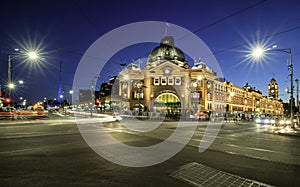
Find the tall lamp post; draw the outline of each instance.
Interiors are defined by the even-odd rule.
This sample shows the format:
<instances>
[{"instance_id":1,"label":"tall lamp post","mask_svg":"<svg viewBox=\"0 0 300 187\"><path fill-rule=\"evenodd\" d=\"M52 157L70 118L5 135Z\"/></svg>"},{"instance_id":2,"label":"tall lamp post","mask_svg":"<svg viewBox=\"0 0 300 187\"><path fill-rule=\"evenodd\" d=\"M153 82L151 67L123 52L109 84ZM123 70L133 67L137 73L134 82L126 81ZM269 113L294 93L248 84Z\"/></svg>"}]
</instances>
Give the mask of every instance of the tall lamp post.
<instances>
[{"instance_id":1,"label":"tall lamp post","mask_svg":"<svg viewBox=\"0 0 300 187\"><path fill-rule=\"evenodd\" d=\"M295 79L296 85L296 103L297 113L299 113L299 80L297 79Z\"/></svg>"},{"instance_id":2,"label":"tall lamp post","mask_svg":"<svg viewBox=\"0 0 300 187\"><path fill-rule=\"evenodd\" d=\"M11 60L14 58L18 57L18 55L8 55L8 76L7 83L8 87L7 85L8 91L8 96L10 99L11 92L12 87L13 89L13 84L11 80ZM26 53L27 58L30 59L34 60L38 58L38 56L36 52L30 52ZM19 51L19 49L15 49L15 51Z\"/></svg>"},{"instance_id":3,"label":"tall lamp post","mask_svg":"<svg viewBox=\"0 0 300 187\"><path fill-rule=\"evenodd\" d=\"M293 95L294 86L293 85L293 71L292 54L292 50L291 48L281 49L276 49L277 46L272 47L274 48L269 49L265 49L265 50L261 48L257 48L253 50L252 55L253 57L258 58L262 57L266 51L278 51L283 52L289 54L290 59L288 68L289 66L290 76L290 104L291 116L290 116L292 127L294 127L293 120L294 113L293 108L294 108L293 105L294 98Z\"/></svg>"}]
</instances>

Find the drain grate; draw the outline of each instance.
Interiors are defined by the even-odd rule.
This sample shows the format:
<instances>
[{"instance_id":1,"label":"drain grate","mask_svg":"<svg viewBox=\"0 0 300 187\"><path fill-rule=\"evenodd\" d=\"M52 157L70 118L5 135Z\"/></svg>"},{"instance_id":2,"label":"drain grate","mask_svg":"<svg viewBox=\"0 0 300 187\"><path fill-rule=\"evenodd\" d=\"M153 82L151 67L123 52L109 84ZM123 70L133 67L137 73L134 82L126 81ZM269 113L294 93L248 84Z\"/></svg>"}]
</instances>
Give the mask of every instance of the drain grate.
<instances>
[{"instance_id":1,"label":"drain grate","mask_svg":"<svg viewBox=\"0 0 300 187\"><path fill-rule=\"evenodd\" d=\"M185 165L181 167L176 171L171 173L170 176L193 186L202 187L215 187L220 186L220 187L224 186L229 187L229 186L236 187L270 187L270 185L256 181L245 178L225 172L206 166L205 165L194 162Z\"/></svg>"}]
</instances>

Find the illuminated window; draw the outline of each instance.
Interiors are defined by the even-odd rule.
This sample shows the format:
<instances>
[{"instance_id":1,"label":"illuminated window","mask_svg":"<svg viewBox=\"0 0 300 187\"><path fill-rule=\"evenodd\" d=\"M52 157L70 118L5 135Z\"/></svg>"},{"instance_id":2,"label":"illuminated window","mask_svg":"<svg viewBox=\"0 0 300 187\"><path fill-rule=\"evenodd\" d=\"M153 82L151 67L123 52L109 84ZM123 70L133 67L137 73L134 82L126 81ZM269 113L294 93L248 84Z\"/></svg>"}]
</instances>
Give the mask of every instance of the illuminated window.
<instances>
[{"instance_id":1,"label":"illuminated window","mask_svg":"<svg viewBox=\"0 0 300 187\"><path fill-rule=\"evenodd\" d=\"M168 85L174 85L174 81L173 77L168 77Z\"/></svg>"},{"instance_id":2,"label":"illuminated window","mask_svg":"<svg viewBox=\"0 0 300 187\"><path fill-rule=\"evenodd\" d=\"M192 98L196 98L196 99L200 98L200 93L198 92L193 92L191 95Z\"/></svg>"},{"instance_id":3,"label":"illuminated window","mask_svg":"<svg viewBox=\"0 0 300 187\"><path fill-rule=\"evenodd\" d=\"M160 79L157 77L155 77L154 80L154 85L160 85Z\"/></svg>"},{"instance_id":4,"label":"illuminated window","mask_svg":"<svg viewBox=\"0 0 300 187\"><path fill-rule=\"evenodd\" d=\"M175 85L181 85L181 77L176 77L175 80Z\"/></svg>"},{"instance_id":5,"label":"illuminated window","mask_svg":"<svg viewBox=\"0 0 300 187\"><path fill-rule=\"evenodd\" d=\"M167 78L166 77L162 77L161 80L161 85L167 85Z\"/></svg>"},{"instance_id":6,"label":"illuminated window","mask_svg":"<svg viewBox=\"0 0 300 187\"><path fill-rule=\"evenodd\" d=\"M134 91L133 95L134 97L134 99L143 99L144 97L144 93L142 92Z\"/></svg>"},{"instance_id":7,"label":"illuminated window","mask_svg":"<svg viewBox=\"0 0 300 187\"><path fill-rule=\"evenodd\" d=\"M123 89L126 89L127 87L127 83L125 83L127 82L123 83L122 87L123 85Z\"/></svg>"},{"instance_id":8,"label":"illuminated window","mask_svg":"<svg viewBox=\"0 0 300 187\"><path fill-rule=\"evenodd\" d=\"M155 99L155 102L164 103L173 103L180 102L179 98L174 94L172 93L164 93L160 95Z\"/></svg>"}]
</instances>

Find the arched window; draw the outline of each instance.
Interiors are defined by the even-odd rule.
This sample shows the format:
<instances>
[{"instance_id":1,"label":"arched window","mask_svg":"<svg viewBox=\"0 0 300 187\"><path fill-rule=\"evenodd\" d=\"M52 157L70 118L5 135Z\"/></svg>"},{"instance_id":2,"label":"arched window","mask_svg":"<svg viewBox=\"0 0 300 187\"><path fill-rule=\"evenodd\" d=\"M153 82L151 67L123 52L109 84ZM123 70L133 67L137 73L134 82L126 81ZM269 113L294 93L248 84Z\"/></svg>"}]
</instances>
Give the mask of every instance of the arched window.
<instances>
[{"instance_id":1,"label":"arched window","mask_svg":"<svg viewBox=\"0 0 300 187\"><path fill-rule=\"evenodd\" d=\"M172 93L163 93L161 94L157 97L155 101L161 103L173 103L180 102L179 98L174 94Z\"/></svg>"}]
</instances>

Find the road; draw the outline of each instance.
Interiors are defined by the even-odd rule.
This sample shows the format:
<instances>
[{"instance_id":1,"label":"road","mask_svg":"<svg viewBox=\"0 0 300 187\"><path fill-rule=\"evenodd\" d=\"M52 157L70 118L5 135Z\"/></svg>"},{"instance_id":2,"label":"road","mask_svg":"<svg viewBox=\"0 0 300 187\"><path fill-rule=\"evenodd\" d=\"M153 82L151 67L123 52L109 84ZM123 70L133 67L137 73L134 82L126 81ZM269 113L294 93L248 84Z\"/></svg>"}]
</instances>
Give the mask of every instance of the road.
<instances>
[{"instance_id":1,"label":"road","mask_svg":"<svg viewBox=\"0 0 300 187\"><path fill-rule=\"evenodd\" d=\"M190 186L186 183L169 176L185 164L196 162L215 169L271 185L278 186L300 186L300 137L278 135L269 132L266 126L259 126L249 123L223 125L216 139L209 149L203 152L198 151L199 144L203 136L207 124L203 122L199 123L198 127L188 145L177 154L168 160L157 165L146 167L131 167L121 166L110 162L101 157L90 148L81 136L74 119L51 116L47 119L37 120L25 120L0 121L0 186ZM172 134L176 126L176 122L166 122L150 133L140 133L128 129L118 122L106 122L105 126L113 137L127 144L139 147L157 144ZM192 122L184 122L187 126ZM146 124L142 120L140 124Z\"/></svg>"}]
</instances>

